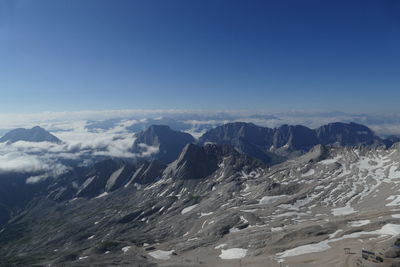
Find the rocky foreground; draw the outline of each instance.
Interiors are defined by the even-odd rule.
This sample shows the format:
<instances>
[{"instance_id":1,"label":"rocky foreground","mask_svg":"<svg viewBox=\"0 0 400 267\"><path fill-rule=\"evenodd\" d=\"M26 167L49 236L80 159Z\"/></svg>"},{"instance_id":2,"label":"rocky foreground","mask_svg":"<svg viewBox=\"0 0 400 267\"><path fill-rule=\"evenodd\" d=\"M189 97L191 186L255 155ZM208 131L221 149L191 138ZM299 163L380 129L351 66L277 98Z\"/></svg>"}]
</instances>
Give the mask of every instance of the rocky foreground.
<instances>
[{"instance_id":1,"label":"rocky foreground","mask_svg":"<svg viewBox=\"0 0 400 267\"><path fill-rule=\"evenodd\" d=\"M262 162L239 153L230 146L207 145L203 147L191 144L186 146L175 161L167 165L155 162L144 162L134 166L123 162L106 161L98 164L87 170L79 170L48 182L24 210L0 230L0 250L1 266L135 266L395 266L400 263L400 250L395 244L400 231L400 148L397 144L388 149L381 147L328 147L318 144L309 153L281 164L268 167ZM362 249L375 253L366 259L362 258Z\"/></svg>"}]
</instances>

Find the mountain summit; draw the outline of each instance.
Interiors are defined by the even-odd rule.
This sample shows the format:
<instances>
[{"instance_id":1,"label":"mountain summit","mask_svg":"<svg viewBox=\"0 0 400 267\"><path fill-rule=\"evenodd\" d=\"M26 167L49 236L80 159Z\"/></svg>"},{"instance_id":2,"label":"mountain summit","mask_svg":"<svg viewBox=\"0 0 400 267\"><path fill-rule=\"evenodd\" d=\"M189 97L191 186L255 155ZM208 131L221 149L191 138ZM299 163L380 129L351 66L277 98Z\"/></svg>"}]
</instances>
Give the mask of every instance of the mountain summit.
<instances>
[{"instance_id":1,"label":"mountain summit","mask_svg":"<svg viewBox=\"0 0 400 267\"><path fill-rule=\"evenodd\" d=\"M270 164L274 164L288 157L297 156L309 151L314 146L320 144L324 145L343 146L374 145L383 145L384 143L382 139L374 134L374 132L366 126L354 123L331 123L320 127L316 129L312 129L299 125L283 125L277 128L271 128L258 126L251 123L235 122L222 125L210 130L200 137L199 142L202 144L210 143L221 144L228 144L234 147L240 151L251 156L262 160ZM388 140L388 146L393 143Z\"/></svg>"},{"instance_id":2,"label":"mountain summit","mask_svg":"<svg viewBox=\"0 0 400 267\"><path fill-rule=\"evenodd\" d=\"M61 143L62 141L44 129L38 126L36 126L30 129L20 128L18 128L13 130L9 132L2 137L0 138L0 142L10 142L12 143L20 141L35 142L42 142Z\"/></svg>"},{"instance_id":3,"label":"mountain summit","mask_svg":"<svg viewBox=\"0 0 400 267\"><path fill-rule=\"evenodd\" d=\"M195 142L195 139L189 134L182 132L172 130L169 126L157 125L152 125L144 131L142 131L136 134L136 138L132 147L132 152L140 154L143 157L147 157L151 155L155 159L156 159L164 163L169 163L175 160L186 145Z\"/></svg>"}]
</instances>

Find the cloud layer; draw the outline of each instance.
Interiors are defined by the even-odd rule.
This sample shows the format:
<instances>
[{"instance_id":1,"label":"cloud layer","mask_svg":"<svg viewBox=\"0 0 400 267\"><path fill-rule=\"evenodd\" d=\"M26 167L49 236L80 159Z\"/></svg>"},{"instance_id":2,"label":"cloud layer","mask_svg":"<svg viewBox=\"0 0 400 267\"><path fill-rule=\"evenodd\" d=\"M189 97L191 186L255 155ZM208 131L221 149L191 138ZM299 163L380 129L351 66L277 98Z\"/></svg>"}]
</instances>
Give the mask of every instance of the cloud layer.
<instances>
[{"instance_id":1,"label":"cloud layer","mask_svg":"<svg viewBox=\"0 0 400 267\"><path fill-rule=\"evenodd\" d=\"M174 120L180 122L181 127L183 122L192 125L197 132L203 126L217 125L232 121L246 121L269 127L275 127L284 124L301 124L313 128L330 122L341 121L347 122L352 121L364 124L374 129L380 134L400 134L400 115L396 113L349 113L333 111L317 111L297 110L285 112L274 112L255 110L222 110L218 111L206 110L177 110L169 109L165 110L159 109L148 110L142 109L128 109L124 110L106 110L100 111L92 110L88 110L72 112L48 112L25 114L0 114L0 129L12 129L20 127L32 127L38 125L50 130L69 129L74 130L91 121L101 121L114 120L116 123L124 119L126 123L139 124L144 120L149 119L154 120L158 119L163 122L169 122L164 118L169 118L169 121Z\"/></svg>"},{"instance_id":2,"label":"cloud layer","mask_svg":"<svg viewBox=\"0 0 400 267\"><path fill-rule=\"evenodd\" d=\"M45 142L35 143L22 141L11 144L0 143L0 173L11 172L38 173L26 181L32 183L41 181L50 176L56 176L65 172L70 168L64 162L68 160L78 161L82 164L89 164L94 157L113 157L124 158L133 160L137 157L148 156L158 152L158 147L148 147L142 144L146 151L138 155L132 153L130 149L134 141L134 132L142 130L152 124L165 124L174 129L190 133L197 138L208 129L225 123L237 121L251 122L262 126L277 127L283 124L299 124L314 128L332 122L355 122L367 125L379 135L384 136L394 134L400 134L400 114L354 114L339 112L319 112L299 111L275 113L242 111L201 112L197 111L173 110L112 110L108 111L53 112L33 114L16 114L0 115L0 128L11 129L18 127L28 128L38 125L45 128L62 140L63 144L57 144Z\"/></svg>"},{"instance_id":3,"label":"cloud layer","mask_svg":"<svg viewBox=\"0 0 400 267\"><path fill-rule=\"evenodd\" d=\"M46 142L32 142L20 141L13 143L0 143L0 173L16 172L25 173L37 173L27 179L27 183L33 183L42 181L51 176L58 176L69 170L70 166L66 162L72 162L85 165L90 164L97 156L108 157L129 158L134 159L137 155L129 152L134 140L134 134L126 129L132 124L128 121L123 120L111 129L91 131L86 128L87 122L83 121L58 122L52 123L51 128L55 130L51 132L64 142L60 144Z\"/></svg>"}]
</instances>

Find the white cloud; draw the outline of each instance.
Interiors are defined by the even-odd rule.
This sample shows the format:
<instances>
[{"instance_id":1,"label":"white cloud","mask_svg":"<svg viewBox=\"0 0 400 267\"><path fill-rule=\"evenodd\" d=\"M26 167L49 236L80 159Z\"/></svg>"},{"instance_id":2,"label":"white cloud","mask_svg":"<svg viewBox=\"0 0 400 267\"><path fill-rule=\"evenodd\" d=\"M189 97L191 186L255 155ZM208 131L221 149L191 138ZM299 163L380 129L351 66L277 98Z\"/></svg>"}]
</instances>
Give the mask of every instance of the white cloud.
<instances>
[{"instance_id":1,"label":"white cloud","mask_svg":"<svg viewBox=\"0 0 400 267\"><path fill-rule=\"evenodd\" d=\"M61 163L63 159L76 160L83 159L85 164L91 163L90 159L94 156L102 156L134 158L138 155L129 152L134 140L133 133L128 132L126 128L132 124L132 121L123 120L113 128L109 130L90 131L85 128L87 121L72 121L69 123L65 121L52 124L56 131L52 133L61 139L64 143L59 144L48 142L32 142L20 141L13 143L0 143L0 173L10 172L37 173L38 174L28 178L27 183L33 183L41 181L51 176L57 176L67 171L68 167Z\"/></svg>"},{"instance_id":2,"label":"white cloud","mask_svg":"<svg viewBox=\"0 0 400 267\"><path fill-rule=\"evenodd\" d=\"M18 153L12 152L4 155L0 155L0 172L4 173L5 172L36 172L41 171L47 167L41 160L34 156Z\"/></svg>"},{"instance_id":3,"label":"white cloud","mask_svg":"<svg viewBox=\"0 0 400 267\"><path fill-rule=\"evenodd\" d=\"M128 109L124 110L105 110L101 111L91 110L87 110L72 112L46 112L26 114L0 114L0 129L11 129L19 127L30 127L38 125L51 130L55 133L59 130L69 130L78 128L84 126L88 120L124 119L125 121L118 126L122 129L127 126L125 125L144 122L146 118L159 119L165 117L179 120L179 121L188 123L194 126L194 130L207 128L229 122L236 121L241 121L252 122L262 126L277 127L283 124L299 124L307 126L311 128L315 128L327 123L339 121L347 122L352 121L364 124L374 129L380 134L384 135L389 134L400 134L400 114L378 113L351 113L326 111L300 110L284 112L269 111L263 110L224 110L217 111L209 110L179 110L169 109L165 110L161 109L148 110L144 109ZM116 128L113 130L117 131L120 129Z\"/></svg>"},{"instance_id":4,"label":"white cloud","mask_svg":"<svg viewBox=\"0 0 400 267\"><path fill-rule=\"evenodd\" d=\"M141 157L148 157L152 155L157 154L159 151L159 146L150 146L143 143L139 143L138 146L143 149L145 150L138 155Z\"/></svg>"},{"instance_id":5,"label":"white cloud","mask_svg":"<svg viewBox=\"0 0 400 267\"><path fill-rule=\"evenodd\" d=\"M18 172L21 173L42 173L35 177L30 177L30 182L42 180L50 176L58 176L64 173L68 170L68 167L58 162L58 158L49 156L49 154L31 154L21 151L16 150L11 147L7 147L3 145L0 151L0 173Z\"/></svg>"},{"instance_id":6,"label":"white cloud","mask_svg":"<svg viewBox=\"0 0 400 267\"><path fill-rule=\"evenodd\" d=\"M130 149L134 141L134 134L129 132L126 128L132 124L132 121L123 120L113 128L109 130L102 130L90 131L85 127L87 123L82 121L78 123L71 124L68 131L53 132L53 134L62 140L67 144L68 150L89 151L94 155L98 155L116 157L120 157L133 158L135 155L129 152Z\"/></svg>"},{"instance_id":7,"label":"white cloud","mask_svg":"<svg viewBox=\"0 0 400 267\"><path fill-rule=\"evenodd\" d=\"M49 175L47 174L42 174L44 175L30 176L31 177L27 178L26 183L28 184L32 184L37 183L43 181L49 177Z\"/></svg>"},{"instance_id":8,"label":"white cloud","mask_svg":"<svg viewBox=\"0 0 400 267\"><path fill-rule=\"evenodd\" d=\"M177 110L106 110L104 111L48 112L33 114L12 114L0 115L0 128L30 127L40 125L62 140L63 144L57 144L46 142L35 143L22 141L11 144L0 143L0 172L36 172L40 174L30 178L28 182L35 182L40 181L51 175L57 175L66 171L67 167L60 163L62 159L81 160L86 164L92 156L102 156L132 158L139 156L144 157L152 155L159 151L159 147L148 146L141 144L145 151L140 154L133 154L130 149L135 139L134 134L127 129L133 125L157 120L168 123L169 119L163 120L163 115L171 118L171 122L178 121L180 125L189 126L185 131L198 138L207 129L226 123L236 121L251 122L261 126L277 127L283 124L299 124L314 128L332 122L340 121L347 122L353 121L370 126L378 135L400 134L400 114L354 114L338 112L316 112L302 111L273 113L269 112L245 111L225 111L217 112L211 111ZM88 129L88 120L105 120L108 119L116 119L111 128L101 129Z\"/></svg>"},{"instance_id":9,"label":"white cloud","mask_svg":"<svg viewBox=\"0 0 400 267\"><path fill-rule=\"evenodd\" d=\"M174 116L182 114L195 113L212 113L208 111L175 110L173 109L162 110L164 109L155 109L151 110L143 109L127 109L125 110L86 110L71 112L48 112L17 114L13 113L5 114L0 114L0 128L9 128L26 127L38 125L44 125L53 122L72 121L103 120L117 118L129 118L138 117L142 118L151 117L153 118L163 116Z\"/></svg>"}]
</instances>

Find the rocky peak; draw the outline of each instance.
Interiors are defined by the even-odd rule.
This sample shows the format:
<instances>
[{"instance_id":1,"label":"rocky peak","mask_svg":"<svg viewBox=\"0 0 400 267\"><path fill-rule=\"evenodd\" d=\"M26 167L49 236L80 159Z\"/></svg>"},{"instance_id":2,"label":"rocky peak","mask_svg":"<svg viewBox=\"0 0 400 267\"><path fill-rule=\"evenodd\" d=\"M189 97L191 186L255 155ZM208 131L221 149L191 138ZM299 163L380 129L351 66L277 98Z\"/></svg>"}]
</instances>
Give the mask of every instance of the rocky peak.
<instances>
[{"instance_id":1,"label":"rocky peak","mask_svg":"<svg viewBox=\"0 0 400 267\"><path fill-rule=\"evenodd\" d=\"M30 129L20 128L18 128L13 130L9 132L2 137L0 138L0 142L10 142L12 143L20 141L35 142L44 142L61 143L61 140L44 129L38 126L36 126Z\"/></svg>"},{"instance_id":2,"label":"rocky peak","mask_svg":"<svg viewBox=\"0 0 400 267\"><path fill-rule=\"evenodd\" d=\"M244 170L247 168L257 168L265 165L261 161L250 157L244 154L240 153L231 146L229 145L222 145L208 144L204 146L200 146L192 144L188 144L182 151L178 159L168 166L164 173L168 177L172 177L175 179L202 179L212 174L222 166L224 167L224 172L227 174L232 174L238 171Z\"/></svg>"},{"instance_id":3,"label":"rocky peak","mask_svg":"<svg viewBox=\"0 0 400 267\"><path fill-rule=\"evenodd\" d=\"M172 130L170 127L161 125L152 125L147 129L136 134L136 139L131 149L133 153L137 153L139 157L148 158L150 157L161 161L164 163L169 163L175 160L185 145L190 143L194 143L195 139L189 134L182 132Z\"/></svg>"},{"instance_id":4,"label":"rocky peak","mask_svg":"<svg viewBox=\"0 0 400 267\"><path fill-rule=\"evenodd\" d=\"M165 172L168 176L172 176L176 179L199 179L204 178L210 175L218 169L218 156L214 153L209 153L214 151L211 149L206 149L200 146L192 144L187 144L184 148L176 161L175 161L168 166Z\"/></svg>"},{"instance_id":5,"label":"rocky peak","mask_svg":"<svg viewBox=\"0 0 400 267\"><path fill-rule=\"evenodd\" d=\"M298 125L290 126L292 125L283 125L275 130L274 138L273 142L273 146L277 148L285 146L286 149L307 151L308 150L315 145L318 144L316 133L312 130L304 126Z\"/></svg>"},{"instance_id":6,"label":"rocky peak","mask_svg":"<svg viewBox=\"0 0 400 267\"><path fill-rule=\"evenodd\" d=\"M285 158L291 158L307 152L317 144L350 146L383 144L382 140L377 136L366 126L355 123L332 123L322 126L317 129L312 129L299 125L283 125L274 129L258 126L251 123L242 123L236 122L223 125L210 130L200 138L200 143L205 144L209 142L219 144L228 144L234 147L239 151L253 157L260 159L269 164L281 163ZM385 143L387 147L393 144L393 140L389 139Z\"/></svg>"},{"instance_id":7,"label":"rocky peak","mask_svg":"<svg viewBox=\"0 0 400 267\"><path fill-rule=\"evenodd\" d=\"M319 127L316 131L319 140L321 144L335 144L344 146L371 145L380 141L380 138L376 136L371 129L366 126L352 122L348 123L334 122L336 123L330 123L326 125Z\"/></svg>"},{"instance_id":8,"label":"rocky peak","mask_svg":"<svg viewBox=\"0 0 400 267\"><path fill-rule=\"evenodd\" d=\"M161 162L157 160L153 160L149 162L147 161L141 163L134 174L133 175L129 183L148 184L154 182L159 179L162 175L162 173L166 166Z\"/></svg>"},{"instance_id":9,"label":"rocky peak","mask_svg":"<svg viewBox=\"0 0 400 267\"><path fill-rule=\"evenodd\" d=\"M123 163L110 159L95 163L92 168L86 176L85 180L82 185L81 185L77 194L78 197L94 197L108 190L115 190L115 185L120 183L121 175L124 169Z\"/></svg>"}]
</instances>

